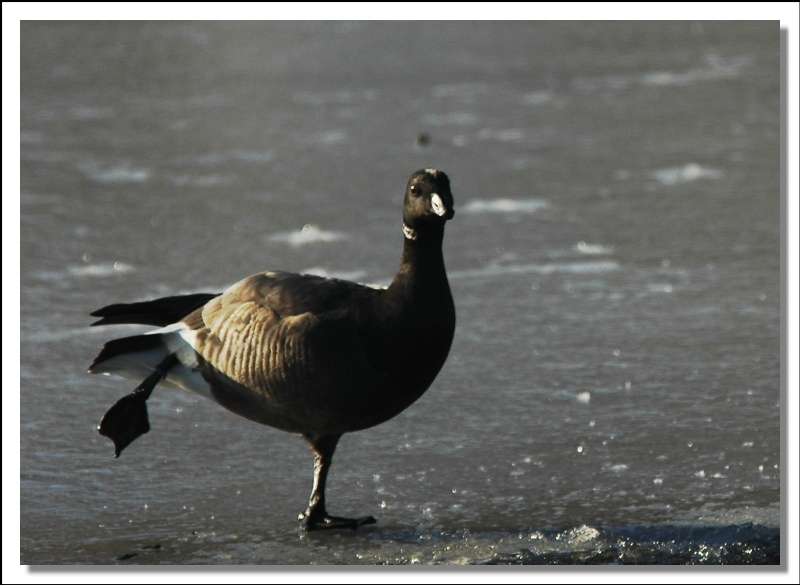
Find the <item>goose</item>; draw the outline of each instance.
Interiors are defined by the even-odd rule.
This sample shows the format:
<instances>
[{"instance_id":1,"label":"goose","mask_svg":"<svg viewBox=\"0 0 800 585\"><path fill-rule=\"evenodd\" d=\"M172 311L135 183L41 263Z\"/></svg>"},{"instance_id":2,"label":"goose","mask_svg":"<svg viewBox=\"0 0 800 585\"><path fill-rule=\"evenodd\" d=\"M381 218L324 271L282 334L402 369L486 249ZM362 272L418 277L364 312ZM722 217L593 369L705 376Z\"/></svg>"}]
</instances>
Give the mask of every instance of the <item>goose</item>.
<instances>
[{"instance_id":1,"label":"goose","mask_svg":"<svg viewBox=\"0 0 800 585\"><path fill-rule=\"evenodd\" d=\"M313 485L307 508L297 516L303 530L359 527L377 523L372 516L348 518L329 515L326 508L325 485L336 447L343 434L367 429L393 418L417 400L429 388L445 363L454 336L456 317L442 252L445 222L455 215L448 176L434 167L414 172L407 183L403 206L403 248L399 269L388 287L382 288L313 275L270 271L248 276L221 293L196 293L140 302L109 305L90 314L99 319L91 325L136 324L159 327L143 334L108 340L87 371L92 374L117 375L142 382L107 411L98 426L99 433L113 441L115 458L136 439L150 430L146 403L156 385L184 389L206 397L249 420L305 437L314 455Z\"/></svg>"}]
</instances>

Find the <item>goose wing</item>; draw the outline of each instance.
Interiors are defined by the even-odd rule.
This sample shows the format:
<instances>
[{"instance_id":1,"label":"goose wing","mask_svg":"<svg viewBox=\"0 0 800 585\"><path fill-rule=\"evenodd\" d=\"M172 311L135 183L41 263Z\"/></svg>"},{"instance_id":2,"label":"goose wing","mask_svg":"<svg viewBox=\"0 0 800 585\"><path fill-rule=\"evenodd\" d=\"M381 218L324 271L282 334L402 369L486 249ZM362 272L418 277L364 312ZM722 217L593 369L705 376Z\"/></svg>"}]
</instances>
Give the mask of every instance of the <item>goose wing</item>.
<instances>
[{"instance_id":1,"label":"goose wing","mask_svg":"<svg viewBox=\"0 0 800 585\"><path fill-rule=\"evenodd\" d=\"M381 377L370 362L366 341L353 316L352 309L358 302L378 293L376 289L344 281L284 273L263 273L244 279L184 318L181 337L190 344L198 355L198 367L209 384L214 399L230 410L258 422L292 431L328 433L353 430L364 425L374 409L374 390Z\"/></svg>"}]
</instances>

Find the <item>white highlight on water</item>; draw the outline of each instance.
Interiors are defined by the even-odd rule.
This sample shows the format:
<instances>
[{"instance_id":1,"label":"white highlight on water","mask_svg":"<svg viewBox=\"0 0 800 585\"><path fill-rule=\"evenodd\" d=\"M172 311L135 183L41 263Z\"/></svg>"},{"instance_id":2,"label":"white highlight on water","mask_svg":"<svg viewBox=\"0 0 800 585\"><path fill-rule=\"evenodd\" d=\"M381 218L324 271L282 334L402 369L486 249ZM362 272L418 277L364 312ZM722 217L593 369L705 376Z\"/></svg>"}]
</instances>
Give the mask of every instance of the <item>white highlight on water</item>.
<instances>
[{"instance_id":1,"label":"white highlight on water","mask_svg":"<svg viewBox=\"0 0 800 585\"><path fill-rule=\"evenodd\" d=\"M573 88L582 91L594 91L605 88L619 90L638 85L648 87L679 86L702 82L736 78L741 75L745 68L752 62L752 58L747 56L738 56L730 58L724 58L714 54L706 56L706 64L679 71L654 71L628 75L611 75L587 78L577 78L571 84Z\"/></svg>"},{"instance_id":2,"label":"white highlight on water","mask_svg":"<svg viewBox=\"0 0 800 585\"><path fill-rule=\"evenodd\" d=\"M460 212L469 214L482 213L534 213L538 211L549 207L549 203L545 200L536 198L524 199L520 199L498 198L499 199L484 200L480 199L469 201L461 208Z\"/></svg>"},{"instance_id":3,"label":"white highlight on water","mask_svg":"<svg viewBox=\"0 0 800 585\"><path fill-rule=\"evenodd\" d=\"M133 265L118 261L113 263L90 264L83 266L71 266L67 268L68 273L73 276L82 276L103 277L115 274L132 272L135 269Z\"/></svg>"},{"instance_id":4,"label":"white highlight on water","mask_svg":"<svg viewBox=\"0 0 800 585\"><path fill-rule=\"evenodd\" d=\"M326 231L313 224L305 224L301 230L280 233L269 236L268 241L275 242L285 243L295 247L313 243L341 241L348 239L348 235L342 232Z\"/></svg>"},{"instance_id":5,"label":"white highlight on water","mask_svg":"<svg viewBox=\"0 0 800 585\"><path fill-rule=\"evenodd\" d=\"M572 262L537 264L523 264L503 265L493 264L480 268L468 270L458 270L447 273L450 279L483 277L491 277L503 275L522 274L550 274L557 273L580 274L595 274L619 270L621 265L614 261L596 261L592 262Z\"/></svg>"},{"instance_id":6,"label":"white highlight on water","mask_svg":"<svg viewBox=\"0 0 800 585\"><path fill-rule=\"evenodd\" d=\"M144 182L150 178L151 173L148 169L140 168L133 168L123 165L102 169L95 165L89 164L80 168L81 171L94 181L101 183L139 183Z\"/></svg>"},{"instance_id":7,"label":"white highlight on water","mask_svg":"<svg viewBox=\"0 0 800 585\"><path fill-rule=\"evenodd\" d=\"M522 103L529 105L540 105L552 102L555 96L551 91L534 91L522 95Z\"/></svg>"},{"instance_id":8,"label":"white highlight on water","mask_svg":"<svg viewBox=\"0 0 800 585\"><path fill-rule=\"evenodd\" d=\"M601 244L589 244L583 241L582 241L575 245L575 249L579 252L586 255L605 255L613 253L613 247L600 245Z\"/></svg>"},{"instance_id":9,"label":"white highlight on water","mask_svg":"<svg viewBox=\"0 0 800 585\"><path fill-rule=\"evenodd\" d=\"M654 171L651 175L664 185L673 185L685 183L703 179L718 179L723 177L725 173L721 170L701 166L696 163L689 163L683 166L667 168Z\"/></svg>"},{"instance_id":10,"label":"white highlight on water","mask_svg":"<svg viewBox=\"0 0 800 585\"><path fill-rule=\"evenodd\" d=\"M323 267L317 266L304 269L302 273L330 279L337 279L358 282L366 273L360 270L346 271L341 271L329 270Z\"/></svg>"},{"instance_id":11,"label":"white highlight on water","mask_svg":"<svg viewBox=\"0 0 800 585\"><path fill-rule=\"evenodd\" d=\"M479 121L479 117L475 114L471 112L450 112L438 115L436 114L426 114L423 119L426 124L433 126L456 125L471 125L475 124Z\"/></svg>"}]
</instances>

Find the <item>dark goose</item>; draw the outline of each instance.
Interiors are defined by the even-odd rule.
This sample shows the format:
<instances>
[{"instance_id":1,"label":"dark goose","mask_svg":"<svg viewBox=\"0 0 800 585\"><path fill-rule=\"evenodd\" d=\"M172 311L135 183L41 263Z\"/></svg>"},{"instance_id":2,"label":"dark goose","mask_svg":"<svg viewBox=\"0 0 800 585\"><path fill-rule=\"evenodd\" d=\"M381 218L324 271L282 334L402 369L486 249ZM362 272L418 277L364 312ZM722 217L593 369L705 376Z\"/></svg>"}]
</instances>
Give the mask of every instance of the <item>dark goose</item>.
<instances>
[{"instance_id":1,"label":"dark goose","mask_svg":"<svg viewBox=\"0 0 800 585\"><path fill-rule=\"evenodd\" d=\"M434 168L413 173L406 188L403 212L404 245L400 266L389 288L376 288L341 280L282 272L267 272L249 276L220 294L196 294L170 297L139 303L109 305L91 314L102 318L92 325L128 323L163 327L149 333L108 341L89 368L90 373L116 374L143 382L105 413L98 430L113 441L117 458L126 446L149 430L146 401L157 384L194 391L253 421L305 436L315 455L313 488L307 508L299 517L305 529L352 528L376 522L373 517L345 518L331 516L326 512L325 482L337 444L343 433L363 430L391 419L417 400L431 385L448 356L455 328L455 311L442 255L445 222L455 215L448 177Z\"/></svg>"}]
</instances>

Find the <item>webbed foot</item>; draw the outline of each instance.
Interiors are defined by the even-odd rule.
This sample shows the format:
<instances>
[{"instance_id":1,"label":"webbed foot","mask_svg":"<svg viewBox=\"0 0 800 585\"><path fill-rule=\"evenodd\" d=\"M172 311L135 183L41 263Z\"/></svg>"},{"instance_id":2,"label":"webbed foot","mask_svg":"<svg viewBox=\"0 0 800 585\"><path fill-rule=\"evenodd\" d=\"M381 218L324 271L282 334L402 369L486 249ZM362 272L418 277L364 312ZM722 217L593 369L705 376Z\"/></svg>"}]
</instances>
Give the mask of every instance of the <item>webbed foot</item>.
<instances>
[{"instance_id":1,"label":"webbed foot","mask_svg":"<svg viewBox=\"0 0 800 585\"><path fill-rule=\"evenodd\" d=\"M150 375L129 394L120 399L108 410L99 423L98 428L100 435L110 438L114 444L115 452L115 458L118 458L122 451L136 439L150 430L146 402L158 382L166 376L168 370L178 361L174 354L169 354L155 369Z\"/></svg>"},{"instance_id":2,"label":"webbed foot","mask_svg":"<svg viewBox=\"0 0 800 585\"><path fill-rule=\"evenodd\" d=\"M115 458L118 458L123 449L140 436L148 432L150 428L146 404L146 398L144 392L134 391L117 401L106 413L102 418L98 426L99 435L108 437L114 444Z\"/></svg>"},{"instance_id":3,"label":"webbed foot","mask_svg":"<svg viewBox=\"0 0 800 585\"><path fill-rule=\"evenodd\" d=\"M307 510L299 515L298 519L301 523L302 528L306 531L340 529L348 529L355 530L362 526L376 524L375 518L371 516L367 516L358 518L348 518L332 516L326 513L316 514Z\"/></svg>"}]
</instances>

